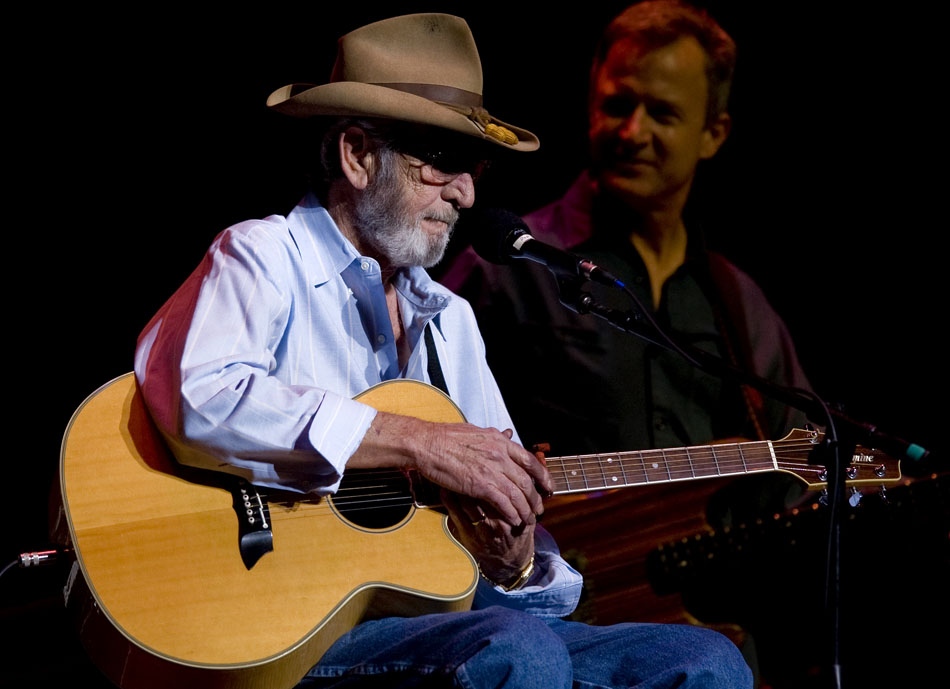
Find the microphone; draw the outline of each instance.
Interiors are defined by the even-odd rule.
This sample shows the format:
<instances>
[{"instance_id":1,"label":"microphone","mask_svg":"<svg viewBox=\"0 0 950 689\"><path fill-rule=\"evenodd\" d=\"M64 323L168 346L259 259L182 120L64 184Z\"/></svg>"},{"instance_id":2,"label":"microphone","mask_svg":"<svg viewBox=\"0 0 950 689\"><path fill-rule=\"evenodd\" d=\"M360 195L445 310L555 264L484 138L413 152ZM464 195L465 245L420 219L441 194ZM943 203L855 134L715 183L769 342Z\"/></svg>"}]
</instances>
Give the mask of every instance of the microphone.
<instances>
[{"instance_id":1,"label":"microphone","mask_svg":"<svg viewBox=\"0 0 950 689\"><path fill-rule=\"evenodd\" d=\"M466 223L471 223L472 246L480 257L494 264L508 264L513 259L528 259L544 266L557 275L578 277L614 287L625 288L624 283L607 271L585 259L542 242L533 237L523 219L511 212L501 209L473 209L466 212L467 216Z\"/></svg>"}]
</instances>

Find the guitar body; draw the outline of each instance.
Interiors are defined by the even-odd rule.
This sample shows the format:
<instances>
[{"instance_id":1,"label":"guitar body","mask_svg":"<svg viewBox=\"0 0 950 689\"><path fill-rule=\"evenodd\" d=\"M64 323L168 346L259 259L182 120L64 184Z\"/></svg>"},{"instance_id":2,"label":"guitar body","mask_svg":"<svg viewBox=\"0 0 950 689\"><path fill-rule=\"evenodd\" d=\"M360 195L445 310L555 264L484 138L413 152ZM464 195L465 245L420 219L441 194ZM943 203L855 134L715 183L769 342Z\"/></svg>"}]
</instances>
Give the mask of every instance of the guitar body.
<instances>
[{"instance_id":1,"label":"guitar body","mask_svg":"<svg viewBox=\"0 0 950 689\"><path fill-rule=\"evenodd\" d=\"M131 373L103 386L77 410L66 432L61 458L62 511L76 559L67 588L67 603L77 616L83 644L100 669L123 689L158 686L211 687L292 687L336 639L367 618L395 615L413 615L469 609L477 580L475 561L449 533L445 515L406 503L405 514L389 525L368 527L351 522L330 500L268 503L273 546L248 570L239 553L239 521L225 477L214 472L194 472L175 463L149 417ZM436 421L463 421L461 414L447 397L427 386L399 380L398 385L382 384L357 398L378 409Z\"/></svg>"}]
</instances>

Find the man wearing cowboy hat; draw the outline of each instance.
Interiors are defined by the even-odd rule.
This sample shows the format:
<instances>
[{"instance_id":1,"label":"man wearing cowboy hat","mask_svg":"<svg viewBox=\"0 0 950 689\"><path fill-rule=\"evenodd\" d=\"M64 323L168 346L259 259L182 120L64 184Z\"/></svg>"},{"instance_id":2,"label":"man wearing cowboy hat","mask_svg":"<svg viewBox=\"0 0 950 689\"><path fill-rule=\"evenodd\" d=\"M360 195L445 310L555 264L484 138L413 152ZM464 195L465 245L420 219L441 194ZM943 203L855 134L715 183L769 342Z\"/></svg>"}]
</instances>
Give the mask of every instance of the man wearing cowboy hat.
<instances>
[{"instance_id":1,"label":"man wearing cowboy hat","mask_svg":"<svg viewBox=\"0 0 950 689\"><path fill-rule=\"evenodd\" d=\"M533 134L495 119L483 108L481 67L471 33L463 19L428 13L395 18L366 26L342 37L330 84L286 86L270 96L269 107L297 118L327 117L321 147L321 175L310 192L288 216L241 223L219 234L200 266L151 321L139 338L134 370L151 413L181 463L231 472L259 485L324 495L337 491L345 468L393 467L415 471L442 487L455 534L477 560L481 574L473 611L366 621L340 637L305 678L308 685L432 686L567 687L573 678L603 686L686 686L683 681L727 687L749 683L749 674L735 648L716 634L692 628L626 625L600 630L560 620L577 604L581 580L536 521L552 482L545 467L520 445L484 356L484 349L469 305L430 279L423 268L438 262L459 211L474 203L474 182L492 146L530 152L539 145ZM399 378L422 380L446 389L469 423L434 423L375 410L351 398L379 382Z\"/></svg>"}]
</instances>

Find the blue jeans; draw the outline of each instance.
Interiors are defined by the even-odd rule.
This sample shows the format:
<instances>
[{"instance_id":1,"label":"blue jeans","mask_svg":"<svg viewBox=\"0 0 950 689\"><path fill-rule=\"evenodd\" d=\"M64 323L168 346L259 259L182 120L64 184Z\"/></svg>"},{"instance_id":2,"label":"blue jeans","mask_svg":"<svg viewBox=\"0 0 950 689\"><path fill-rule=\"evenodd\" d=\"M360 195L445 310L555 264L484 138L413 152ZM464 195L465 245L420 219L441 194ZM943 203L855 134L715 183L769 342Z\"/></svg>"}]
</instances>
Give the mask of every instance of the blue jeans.
<instances>
[{"instance_id":1,"label":"blue jeans","mask_svg":"<svg viewBox=\"0 0 950 689\"><path fill-rule=\"evenodd\" d=\"M627 624L599 627L560 620L546 621L518 611L495 607L484 610L407 618L388 618L361 624L337 641L299 685L309 689L340 688L460 687L464 689L547 689L636 687L640 689L678 688L739 689L752 687L752 674L737 648L724 636L704 628L661 624Z\"/></svg>"}]
</instances>

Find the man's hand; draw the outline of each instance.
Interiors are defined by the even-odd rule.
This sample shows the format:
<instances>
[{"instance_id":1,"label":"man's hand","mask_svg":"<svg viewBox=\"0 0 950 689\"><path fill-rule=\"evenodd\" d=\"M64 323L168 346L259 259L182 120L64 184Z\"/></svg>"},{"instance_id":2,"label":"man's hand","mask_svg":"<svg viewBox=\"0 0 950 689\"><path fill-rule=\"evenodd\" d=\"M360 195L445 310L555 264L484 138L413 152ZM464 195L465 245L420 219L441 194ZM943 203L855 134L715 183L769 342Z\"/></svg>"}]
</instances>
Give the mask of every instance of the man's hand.
<instances>
[{"instance_id":1,"label":"man's hand","mask_svg":"<svg viewBox=\"0 0 950 689\"><path fill-rule=\"evenodd\" d=\"M492 429L484 429L468 424L432 424L425 452L421 453L416 469L430 480L454 493L473 498L493 509L509 526L514 527L533 522L543 511L542 500L535 483L547 492L552 488L550 477L534 456L512 440L512 430L501 432Z\"/></svg>"},{"instance_id":2,"label":"man's hand","mask_svg":"<svg viewBox=\"0 0 950 689\"><path fill-rule=\"evenodd\" d=\"M478 501L442 490L442 504L448 509L451 519L452 531L462 544L478 561L481 572L495 584L510 585L524 570L534 552L534 541L535 519L514 527L504 520L492 515L493 510Z\"/></svg>"},{"instance_id":3,"label":"man's hand","mask_svg":"<svg viewBox=\"0 0 950 689\"><path fill-rule=\"evenodd\" d=\"M492 521L504 521L510 529L534 524L537 516L543 512L542 498L537 489L550 494L554 487L546 469L532 454L511 440L512 432L481 428L467 423L432 423L409 417L379 412L359 449L349 460L348 466L354 468L390 466L416 470L424 477L453 493L473 498L492 511Z\"/></svg>"}]
</instances>

